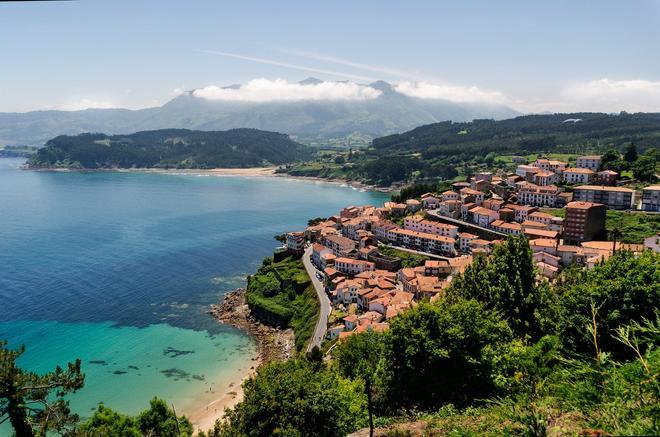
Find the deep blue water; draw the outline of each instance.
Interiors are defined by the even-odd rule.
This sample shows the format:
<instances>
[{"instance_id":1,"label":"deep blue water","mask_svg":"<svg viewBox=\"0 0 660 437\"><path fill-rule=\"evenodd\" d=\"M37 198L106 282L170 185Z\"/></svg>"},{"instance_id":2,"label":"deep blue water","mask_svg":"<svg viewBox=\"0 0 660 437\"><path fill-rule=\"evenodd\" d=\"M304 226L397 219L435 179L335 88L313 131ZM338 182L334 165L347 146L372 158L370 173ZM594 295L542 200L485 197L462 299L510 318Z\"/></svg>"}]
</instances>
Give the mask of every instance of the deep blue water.
<instances>
[{"instance_id":1,"label":"deep blue water","mask_svg":"<svg viewBox=\"0 0 660 437\"><path fill-rule=\"evenodd\" d=\"M381 203L386 196L335 185L279 179L136 173L65 173L20 171L21 160L0 158L0 338L7 338L13 346L24 342L28 350L21 364L42 371L61 361L82 357L88 383L73 402L83 415L101 399L125 412L137 412L153 394L175 399L183 390L194 401L193 385L205 385L189 375L206 374L206 385L214 373L237 371L253 353L251 342L237 331L217 324L206 313L209 304L216 302L223 293L243 284L244 280L277 245L273 235L304 227L308 218L331 214L348 204ZM178 381L162 374L168 365L185 371ZM127 399L111 378L130 383L131 400ZM168 347L193 350L189 355L171 356L164 353Z\"/></svg>"}]
</instances>

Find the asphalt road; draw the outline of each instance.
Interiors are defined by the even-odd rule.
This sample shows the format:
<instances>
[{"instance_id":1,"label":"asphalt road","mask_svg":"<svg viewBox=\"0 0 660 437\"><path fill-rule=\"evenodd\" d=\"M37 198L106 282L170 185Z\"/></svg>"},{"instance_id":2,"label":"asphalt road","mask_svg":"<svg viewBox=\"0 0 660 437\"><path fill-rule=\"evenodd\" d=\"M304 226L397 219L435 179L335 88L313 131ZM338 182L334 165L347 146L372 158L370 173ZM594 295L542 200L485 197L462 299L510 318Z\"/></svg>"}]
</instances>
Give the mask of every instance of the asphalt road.
<instances>
[{"instance_id":1,"label":"asphalt road","mask_svg":"<svg viewBox=\"0 0 660 437\"><path fill-rule=\"evenodd\" d=\"M316 276L317 270L311 261L312 246L311 246L305 250L303 257L303 263L310 278L317 294L320 305L320 311L319 316L313 336L310 341L307 350L308 352L315 346L321 347L321 344L325 336L327 329L327 323L331 309L330 301L325 291L323 283Z\"/></svg>"}]
</instances>

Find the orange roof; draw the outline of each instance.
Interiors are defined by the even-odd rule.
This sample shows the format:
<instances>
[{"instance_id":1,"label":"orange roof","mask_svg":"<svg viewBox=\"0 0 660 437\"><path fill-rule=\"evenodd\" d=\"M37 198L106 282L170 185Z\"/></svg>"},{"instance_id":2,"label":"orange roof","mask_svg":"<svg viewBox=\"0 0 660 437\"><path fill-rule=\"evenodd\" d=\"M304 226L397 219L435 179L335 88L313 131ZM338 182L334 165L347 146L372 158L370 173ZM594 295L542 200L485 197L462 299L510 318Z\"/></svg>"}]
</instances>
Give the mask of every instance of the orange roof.
<instances>
[{"instance_id":1,"label":"orange roof","mask_svg":"<svg viewBox=\"0 0 660 437\"><path fill-rule=\"evenodd\" d=\"M564 171L564 173L573 173L590 174L594 174L594 173L591 169L585 168L566 168Z\"/></svg>"},{"instance_id":2,"label":"orange roof","mask_svg":"<svg viewBox=\"0 0 660 437\"><path fill-rule=\"evenodd\" d=\"M558 233L559 232L540 229L530 228L526 228L524 231L525 234L529 236L535 236L554 239L558 237Z\"/></svg>"},{"instance_id":3,"label":"orange roof","mask_svg":"<svg viewBox=\"0 0 660 437\"><path fill-rule=\"evenodd\" d=\"M545 238L541 238L537 239L533 239L529 241L529 244L534 246L545 247L555 247L557 242L553 239Z\"/></svg>"},{"instance_id":4,"label":"orange roof","mask_svg":"<svg viewBox=\"0 0 660 437\"><path fill-rule=\"evenodd\" d=\"M576 201L571 201L573 202L569 202L566 206L567 209L588 209L593 207L602 206L604 206L602 204L590 202Z\"/></svg>"}]
</instances>

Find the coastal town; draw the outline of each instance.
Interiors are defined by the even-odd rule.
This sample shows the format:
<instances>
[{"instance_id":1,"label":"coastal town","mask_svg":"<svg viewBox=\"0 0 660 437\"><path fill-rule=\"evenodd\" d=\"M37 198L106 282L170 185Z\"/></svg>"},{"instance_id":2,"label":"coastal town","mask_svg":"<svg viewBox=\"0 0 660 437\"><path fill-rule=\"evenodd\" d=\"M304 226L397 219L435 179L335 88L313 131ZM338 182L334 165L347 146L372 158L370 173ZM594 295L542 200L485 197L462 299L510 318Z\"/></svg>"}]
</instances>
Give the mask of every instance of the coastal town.
<instances>
[{"instance_id":1,"label":"coastal town","mask_svg":"<svg viewBox=\"0 0 660 437\"><path fill-rule=\"evenodd\" d=\"M574 168L559 160L539 158L529 164L520 162L513 173L484 171L475 174L467 181L453 183L450 189L441 193L428 192L417 198L410 198L400 203L386 202L381 206L346 206L338 214L313 223L304 230L286 234L286 253L303 257L322 304L322 309L317 332L310 345L320 346L323 337L328 341L342 340L356 333L387 330L389 320L424 299L440 300L453 278L471 264L473 257L488 254L509 235L524 235L529 241L539 281L556 279L562 269L575 265L590 269L607 259L617 250L628 250L638 254L646 249L660 252L660 234L648 235L642 244L620 243L615 238L605 239L607 210L660 212L660 185L645 186L639 191L618 185L618 172L601 169L600 155L578 156ZM402 262L406 254L413 256L417 262ZM333 308L323 312L324 301Z\"/></svg>"}]
</instances>

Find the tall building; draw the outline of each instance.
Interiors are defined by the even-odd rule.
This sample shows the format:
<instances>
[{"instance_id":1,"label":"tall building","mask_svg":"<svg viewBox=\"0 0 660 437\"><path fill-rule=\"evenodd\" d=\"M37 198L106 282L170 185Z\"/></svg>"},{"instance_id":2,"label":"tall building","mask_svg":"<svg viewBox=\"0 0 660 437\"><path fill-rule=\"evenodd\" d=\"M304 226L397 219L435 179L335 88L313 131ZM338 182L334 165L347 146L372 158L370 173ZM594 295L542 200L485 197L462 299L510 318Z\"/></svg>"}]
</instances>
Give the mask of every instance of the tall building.
<instances>
[{"instance_id":1,"label":"tall building","mask_svg":"<svg viewBox=\"0 0 660 437\"><path fill-rule=\"evenodd\" d=\"M592 185L576 186L573 193L573 198L575 201L599 203L604 204L607 208L620 210L631 209L633 200L634 191L631 189L620 187L600 186Z\"/></svg>"},{"instance_id":2,"label":"tall building","mask_svg":"<svg viewBox=\"0 0 660 437\"><path fill-rule=\"evenodd\" d=\"M647 211L660 211L660 185L653 185L655 186L650 186L643 189L642 202L642 210Z\"/></svg>"},{"instance_id":3,"label":"tall building","mask_svg":"<svg viewBox=\"0 0 660 437\"><path fill-rule=\"evenodd\" d=\"M605 229L606 206L602 204L589 202L574 201L567 204L565 209L566 213L563 235L565 242L577 243L585 241L589 241L603 233Z\"/></svg>"}]
</instances>

